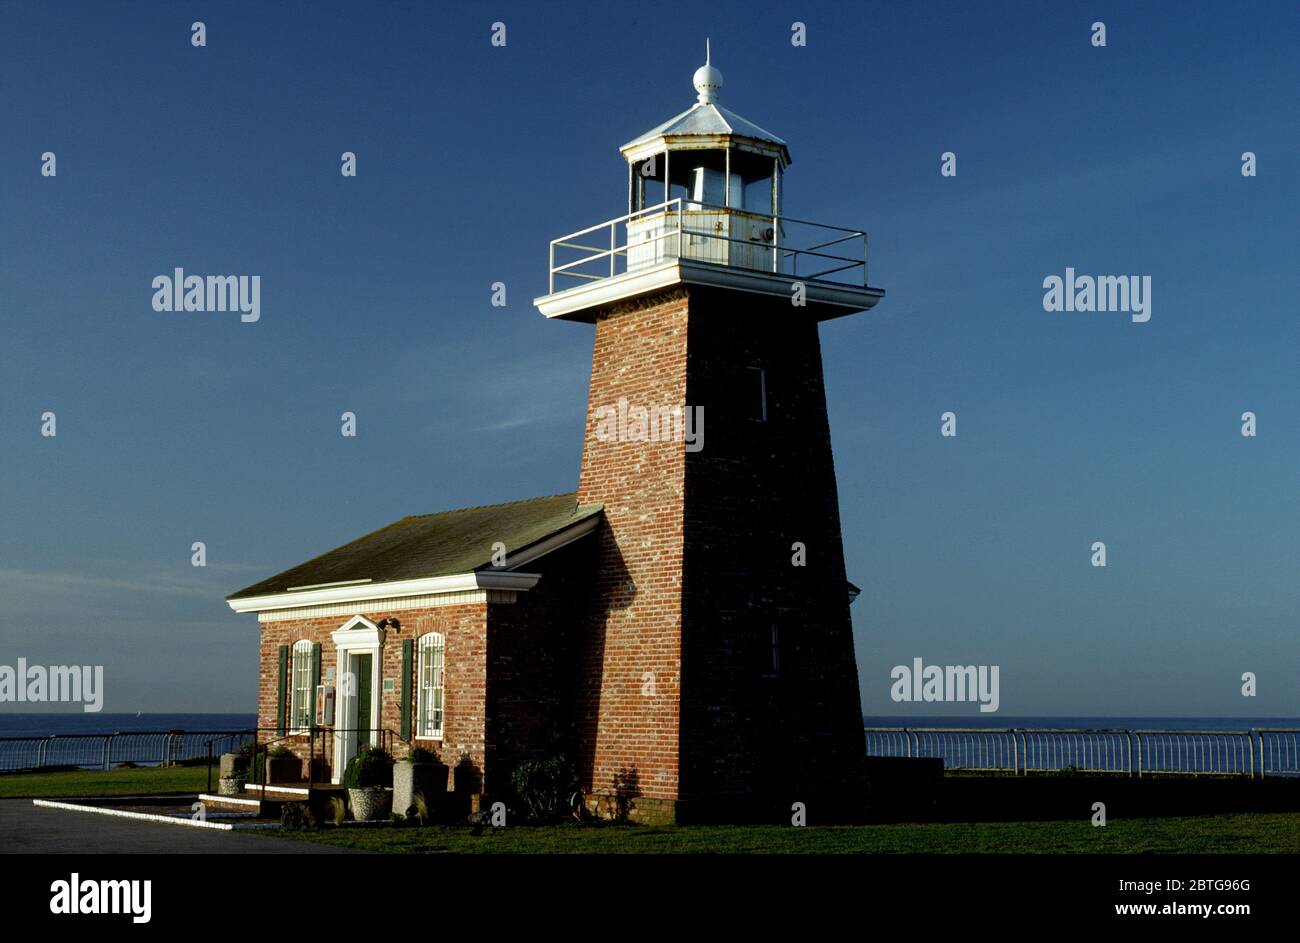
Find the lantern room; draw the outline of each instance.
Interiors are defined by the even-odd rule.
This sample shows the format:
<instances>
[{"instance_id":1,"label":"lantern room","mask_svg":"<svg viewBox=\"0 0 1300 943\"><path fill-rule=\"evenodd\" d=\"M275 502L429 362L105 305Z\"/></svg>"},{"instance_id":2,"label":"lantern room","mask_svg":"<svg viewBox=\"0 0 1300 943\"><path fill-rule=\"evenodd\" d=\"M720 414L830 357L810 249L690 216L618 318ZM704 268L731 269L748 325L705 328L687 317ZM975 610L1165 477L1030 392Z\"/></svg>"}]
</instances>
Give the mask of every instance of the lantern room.
<instances>
[{"instance_id":1,"label":"lantern room","mask_svg":"<svg viewBox=\"0 0 1300 943\"><path fill-rule=\"evenodd\" d=\"M697 100L691 107L620 147L627 166L627 214L550 241L548 294L533 300L544 316L591 322L609 305L683 283L800 300L796 304L821 320L871 308L885 294L867 282L867 232L793 218L783 212L784 175L792 160L784 140L719 104L723 75L713 64L706 44L706 63L693 73Z\"/></svg>"},{"instance_id":2,"label":"lantern room","mask_svg":"<svg viewBox=\"0 0 1300 943\"><path fill-rule=\"evenodd\" d=\"M628 270L679 257L779 273L779 255L782 175L791 162L787 145L779 137L718 104L724 76L711 62L711 52L706 43L706 63L694 72L693 82L698 98L692 107L619 148L628 164ZM679 226L687 233L682 241L673 238Z\"/></svg>"}]
</instances>

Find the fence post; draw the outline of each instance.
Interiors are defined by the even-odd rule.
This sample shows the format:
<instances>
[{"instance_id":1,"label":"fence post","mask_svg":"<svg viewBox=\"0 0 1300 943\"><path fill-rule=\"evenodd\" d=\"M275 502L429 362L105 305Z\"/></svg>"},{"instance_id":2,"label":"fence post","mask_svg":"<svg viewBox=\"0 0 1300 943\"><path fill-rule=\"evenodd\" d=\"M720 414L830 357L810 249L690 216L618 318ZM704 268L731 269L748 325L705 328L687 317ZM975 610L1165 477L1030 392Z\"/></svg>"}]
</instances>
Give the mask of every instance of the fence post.
<instances>
[{"instance_id":1,"label":"fence post","mask_svg":"<svg viewBox=\"0 0 1300 943\"><path fill-rule=\"evenodd\" d=\"M38 757L37 768L43 768L45 765L46 754L48 745L52 737L45 737L42 741L38 751Z\"/></svg>"},{"instance_id":2,"label":"fence post","mask_svg":"<svg viewBox=\"0 0 1300 943\"><path fill-rule=\"evenodd\" d=\"M108 734L105 739L102 761L102 769L106 771L110 769L110 764L111 744L114 734Z\"/></svg>"}]
</instances>

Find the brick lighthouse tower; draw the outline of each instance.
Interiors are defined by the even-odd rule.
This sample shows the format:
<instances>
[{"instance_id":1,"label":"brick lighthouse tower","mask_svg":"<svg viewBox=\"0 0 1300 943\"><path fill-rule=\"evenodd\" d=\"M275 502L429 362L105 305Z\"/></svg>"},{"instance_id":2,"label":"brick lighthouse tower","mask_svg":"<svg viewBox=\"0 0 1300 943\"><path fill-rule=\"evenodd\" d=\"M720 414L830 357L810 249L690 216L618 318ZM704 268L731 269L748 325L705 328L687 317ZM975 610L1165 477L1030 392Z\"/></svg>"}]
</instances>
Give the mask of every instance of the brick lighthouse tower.
<instances>
[{"instance_id":1,"label":"brick lighthouse tower","mask_svg":"<svg viewBox=\"0 0 1300 943\"><path fill-rule=\"evenodd\" d=\"M628 214L551 242L550 292L534 302L545 317L595 324L594 353L578 503L603 506L590 623L583 627L576 709L584 788L603 809L618 806L649 822L747 813L789 818L792 802L805 802L810 820L858 792L864 745L849 605L854 591L846 577L818 331L818 322L873 308L885 292L867 285L866 233L789 218L782 211L783 178L792 161L785 141L718 104L723 75L707 59L694 75L697 103L620 148L628 166Z\"/></svg>"}]
</instances>

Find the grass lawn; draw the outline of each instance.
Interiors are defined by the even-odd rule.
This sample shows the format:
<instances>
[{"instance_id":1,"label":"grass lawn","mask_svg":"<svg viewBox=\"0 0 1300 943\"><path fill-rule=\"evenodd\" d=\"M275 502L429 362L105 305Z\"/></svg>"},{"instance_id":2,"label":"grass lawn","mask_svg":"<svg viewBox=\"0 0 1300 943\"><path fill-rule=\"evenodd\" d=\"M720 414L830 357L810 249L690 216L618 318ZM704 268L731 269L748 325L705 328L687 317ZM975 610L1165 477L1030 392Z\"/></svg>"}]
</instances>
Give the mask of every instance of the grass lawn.
<instances>
[{"instance_id":1,"label":"grass lawn","mask_svg":"<svg viewBox=\"0 0 1300 943\"><path fill-rule=\"evenodd\" d=\"M207 783L206 767L116 769L108 771L70 771L0 774L0 798L46 798L156 794L161 793L194 793L204 791ZM214 768L214 789L217 773Z\"/></svg>"},{"instance_id":2,"label":"grass lawn","mask_svg":"<svg viewBox=\"0 0 1300 943\"><path fill-rule=\"evenodd\" d=\"M468 828L437 826L422 828L336 828L327 826L316 832L288 832L277 829L261 833L381 852L416 853L448 851L462 853L968 853L1300 853L1300 814L1286 813L1112 821L1103 828L1086 822L981 823L975 824L899 824L830 827L754 826L590 826L514 827L473 837Z\"/></svg>"},{"instance_id":3,"label":"grass lawn","mask_svg":"<svg viewBox=\"0 0 1300 943\"><path fill-rule=\"evenodd\" d=\"M515 826L474 836L464 826L323 828L314 832L293 832L274 829L252 834L271 835L382 852L419 853L447 851L461 853L913 853L1300 853L1300 813L1254 813L1233 815L1125 820L1112 818L1106 827L1094 827L1087 821L936 824L891 824L860 826L687 826L667 827L564 824L550 827ZM0 775L0 798L47 798L201 792L207 784L204 767L172 767L12 774Z\"/></svg>"}]
</instances>

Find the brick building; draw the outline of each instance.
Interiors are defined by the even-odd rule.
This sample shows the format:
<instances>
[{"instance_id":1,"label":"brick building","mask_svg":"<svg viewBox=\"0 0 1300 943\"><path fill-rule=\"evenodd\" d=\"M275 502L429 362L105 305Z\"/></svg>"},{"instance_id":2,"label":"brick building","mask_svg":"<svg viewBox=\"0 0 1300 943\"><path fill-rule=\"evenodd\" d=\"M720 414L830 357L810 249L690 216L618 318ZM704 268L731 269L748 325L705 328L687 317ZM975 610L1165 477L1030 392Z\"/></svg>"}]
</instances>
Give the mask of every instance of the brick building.
<instances>
[{"instance_id":1,"label":"brick building","mask_svg":"<svg viewBox=\"0 0 1300 943\"><path fill-rule=\"evenodd\" d=\"M819 321L870 309L884 294L866 283L865 233L793 220L782 213L782 180L791 159L784 141L717 104L722 75L708 62L695 73L697 104L621 148L628 165L628 215L552 242L550 291L535 302L544 316L596 326L587 425L577 493L406 518L228 597L232 609L257 613L261 626L259 721L302 755L326 756L316 774L334 781L359 744L381 738L399 754L415 744L433 748L455 772L448 786L481 796L503 796L518 761L563 753L575 761L590 807L660 821L748 812L788 816L791 802L828 805L857 794L864 746L849 608L855 590L846 579L818 333ZM335 693L335 724L312 738L319 688Z\"/></svg>"}]
</instances>

